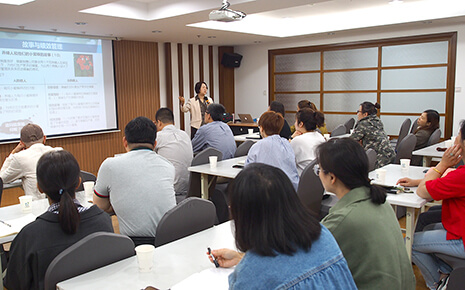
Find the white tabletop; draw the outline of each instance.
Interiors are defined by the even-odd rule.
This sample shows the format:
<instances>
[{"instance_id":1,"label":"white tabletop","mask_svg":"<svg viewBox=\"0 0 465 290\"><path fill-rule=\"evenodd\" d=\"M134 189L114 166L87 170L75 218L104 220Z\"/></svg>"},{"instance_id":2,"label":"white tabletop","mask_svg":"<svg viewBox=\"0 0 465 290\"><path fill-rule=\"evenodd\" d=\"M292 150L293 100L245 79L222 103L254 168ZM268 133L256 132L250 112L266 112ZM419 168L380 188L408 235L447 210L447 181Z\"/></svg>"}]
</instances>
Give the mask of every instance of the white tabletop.
<instances>
[{"instance_id":1,"label":"white tabletop","mask_svg":"<svg viewBox=\"0 0 465 290\"><path fill-rule=\"evenodd\" d=\"M154 256L154 267L150 273L139 273L136 255L131 257L107 266L79 276L70 279L56 284L61 289L143 289L147 286L153 286L160 289L167 289L194 274L215 266L209 260L206 254L208 246L213 249L224 248L228 248L235 249L235 241L231 231L231 222L225 222L225 223L156 248Z\"/></svg>"},{"instance_id":2,"label":"white tabletop","mask_svg":"<svg viewBox=\"0 0 465 290\"><path fill-rule=\"evenodd\" d=\"M260 139L260 137L259 132L256 132L251 134L247 134L235 135L234 137L235 141L239 142L243 142L247 140L251 140L255 142L259 141Z\"/></svg>"},{"instance_id":3,"label":"white tabletop","mask_svg":"<svg viewBox=\"0 0 465 290\"><path fill-rule=\"evenodd\" d=\"M245 162L247 156L245 156L224 160L217 162L217 168L210 168L210 163L194 166L188 168L189 171L198 173L224 177L229 178L235 178L242 168L234 168L232 167L240 162Z\"/></svg>"},{"instance_id":4,"label":"white tabletop","mask_svg":"<svg viewBox=\"0 0 465 290\"><path fill-rule=\"evenodd\" d=\"M397 164L390 164L383 167L382 168L387 170L386 175L386 182L382 185L391 186L395 186L398 180L403 177L408 177L414 179L422 179L425 175L424 171L428 169L427 167L410 166L409 170L406 174L401 171L401 166ZM391 205L395 205L407 207L420 208L428 201L420 197L415 193L401 193L397 194L387 194L387 200ZM374 179L376 174L373 170L369 175L370 178ZM412 187L411 190L416 192L417 187Z\"/></svg>"},{"instance_id":5,"label":"white tabletop","mask_svg":"<svg viewBox=\"0 0 465 290\"><path fill-rule=\"evenodd\" d=\"M445 144L445 142L441 142L432 145L412 152L412 155L420 156L424 156L438 158L442 158L444 151L438 151L435 149L439 147L443 148L446 147Z\"/></svg>"}]
</instances>

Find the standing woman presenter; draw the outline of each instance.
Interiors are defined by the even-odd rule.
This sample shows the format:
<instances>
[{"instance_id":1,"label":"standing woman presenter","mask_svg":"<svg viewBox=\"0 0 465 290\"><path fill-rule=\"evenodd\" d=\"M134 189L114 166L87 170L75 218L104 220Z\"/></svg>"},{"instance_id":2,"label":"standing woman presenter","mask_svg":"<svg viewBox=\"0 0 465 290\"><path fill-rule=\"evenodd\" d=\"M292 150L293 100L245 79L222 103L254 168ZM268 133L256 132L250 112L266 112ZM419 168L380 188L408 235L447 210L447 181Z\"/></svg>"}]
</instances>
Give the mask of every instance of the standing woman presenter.
<instances>
[{"instance_id":1,"label":"standing woman presenter","mask_svg":"<svg viewBox=\"0 0 465 290\"><path fill-rule=\"evenodd\" d=\"M183 96L179 96L180 103L181 107L181 111L185 113L190 112L191 116L191 140L195 135L196 131L203 125L205 124L204 116L208 105L214 101L207 96L208 87L205 82L197 82L195 85L195 90L196 96L185 101L185 99Z\"/></svg>"}]
</instances>

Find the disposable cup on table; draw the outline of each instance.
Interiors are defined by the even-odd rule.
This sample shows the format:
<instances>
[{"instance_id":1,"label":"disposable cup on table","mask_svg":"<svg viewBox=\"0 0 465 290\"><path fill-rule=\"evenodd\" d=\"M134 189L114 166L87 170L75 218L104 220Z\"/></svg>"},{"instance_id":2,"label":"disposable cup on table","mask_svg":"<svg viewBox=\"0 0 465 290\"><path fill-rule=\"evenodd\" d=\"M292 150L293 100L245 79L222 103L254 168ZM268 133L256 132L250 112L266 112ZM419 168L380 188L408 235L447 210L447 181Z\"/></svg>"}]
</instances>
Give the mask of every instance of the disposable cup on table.
<instances>
[{"instance_id":1,"label":"disposable cup on table","mask_svg":"<svg viewBox=\"0 0 465 290\"><path fill-rule=\"evenodd\" d=\"M211 167L212 169L217 167L217 156L209 156L210 169Z\"/></svg>"},{"instance_id":2,"label":"disposable cup on table","mask_svg":"<svg viewBox=\"0 0 465 290\"><path fill-rule=\"evenodd\" d=\"M154 251L155 247L153 245L145 244L144 245L140 245L135 248L136 253L140 272L149 272L151 271L153 267L153 263Z\"/></svg>"},{"instance_id":3,"label":"disposable cup on table","mask_svg":"<svg viewBox=\"0 0 465 290\"><path fill-rule=\"evenodd\" d=\"M84 188L86 200L92 200L94 191L94 186L95 182L93 181L87 181L82 183Z\"/></svg>"},{"instance_id":4,"label":"disposable cup on table","mask_svg":"<svg viewBox=\"0 0 465 290\"><path fill-rule=\"evenodd\" d=\"M376 176L376 180L375 178L376 183L381 184L385 184L386 176L387 169L377 169L375 170Z\"/></svg>"},{"instance_id":5,"label":"disposable cup on table","mask_svg":"<svg viewBox=\"0 0 465 290\"><path fill-rule=\"evenodd\" d=\"M24 195L26 196L20 196L19 199L22 212L32 212L32 196Z\"/></svg>"},{"instance_id":6,"label":"disposable cup on table","mask_svg":"<svg viewBox=\"0 0 465 290\"><path fill-rule=\"evenodd\" d=\"M252 129L248 129L248 134L253 134L254 130Z\"/></svg>"}]
</instances>

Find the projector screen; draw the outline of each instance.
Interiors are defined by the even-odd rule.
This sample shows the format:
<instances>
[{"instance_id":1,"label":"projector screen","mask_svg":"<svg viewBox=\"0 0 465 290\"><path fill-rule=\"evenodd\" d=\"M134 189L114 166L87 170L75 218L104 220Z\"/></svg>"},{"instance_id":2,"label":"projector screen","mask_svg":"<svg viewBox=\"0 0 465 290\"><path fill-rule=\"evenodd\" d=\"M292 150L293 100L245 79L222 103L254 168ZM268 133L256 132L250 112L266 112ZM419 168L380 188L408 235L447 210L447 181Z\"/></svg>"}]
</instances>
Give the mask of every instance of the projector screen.
<instances>
[{"instance_id":1,"label":"projector screen","mask_svg":"<svg viewBox=\"0 0 465 290\"><path fill-rule=\"evenodd\" d=\"M28 123L34 123L40 125L47 137L53 137L100 132L118 129L117 121L112 42L108 40L63 36L4 32L0 32L0 142L10 142L19 140L20 129Z\"/></svg>"}]
</instances>

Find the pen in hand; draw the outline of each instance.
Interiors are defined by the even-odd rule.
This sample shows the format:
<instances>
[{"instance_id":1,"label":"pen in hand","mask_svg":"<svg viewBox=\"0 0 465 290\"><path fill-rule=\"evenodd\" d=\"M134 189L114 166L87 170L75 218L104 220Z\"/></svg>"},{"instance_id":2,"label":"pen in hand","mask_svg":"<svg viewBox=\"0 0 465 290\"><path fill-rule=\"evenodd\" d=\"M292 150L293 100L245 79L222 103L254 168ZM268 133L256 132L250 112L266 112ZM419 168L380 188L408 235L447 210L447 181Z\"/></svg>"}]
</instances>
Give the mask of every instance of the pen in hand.
<instances>
[{"instance_id":1,"label":"pen in hand","mask_svg":"<svg viewBox=\"0 0 465 290\"><path fill-rule=\"evenodd\" d=\"M207 249L208 251L208 255L212 258L214 265L215 263L216 268L220 267L219 266L219 263L218 262L211 252L211 250L209 246Z\"/></svg>"}]
</instances>

